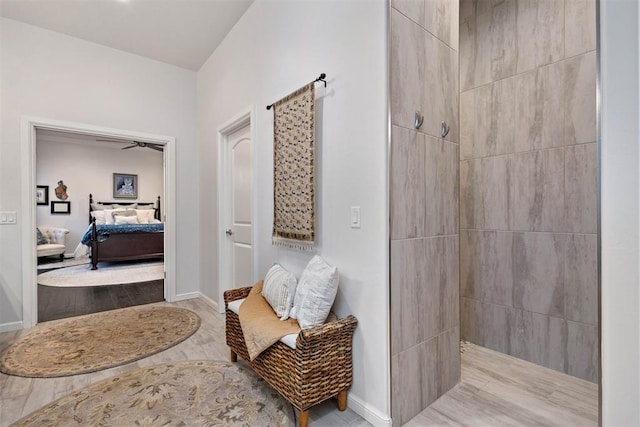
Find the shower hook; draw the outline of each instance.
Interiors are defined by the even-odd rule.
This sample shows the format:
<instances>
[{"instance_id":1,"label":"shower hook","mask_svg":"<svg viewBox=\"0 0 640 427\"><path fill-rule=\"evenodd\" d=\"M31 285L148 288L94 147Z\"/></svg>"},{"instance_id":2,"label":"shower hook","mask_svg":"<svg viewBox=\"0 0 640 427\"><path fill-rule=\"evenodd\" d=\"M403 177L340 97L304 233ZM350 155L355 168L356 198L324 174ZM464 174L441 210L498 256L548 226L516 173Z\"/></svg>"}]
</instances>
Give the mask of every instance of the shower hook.
<instances>
[{"instance_id":1,"label":"shower hook","mask_svg":"<svg viewBox=\"0 0 640 427\"><path fill-rule=\"evenodd\" d=\"M424 120L424 116L422 115L421 115L419 111L417 111L415 112L414 121L414 125L415 129L419 129L422 125Z\"/></svg>"},{"instance_id":2,"label":"shower hook","mask_svg":"<svg viewBox=\"0 0 640 427\"><path fill-rule=\"evenodd\" d=\"M441 124L441 135L443 138L447 136L450 130L450 129L449 125L448 127L445 121L442 121Z\"/></svg>"}]
</instances>

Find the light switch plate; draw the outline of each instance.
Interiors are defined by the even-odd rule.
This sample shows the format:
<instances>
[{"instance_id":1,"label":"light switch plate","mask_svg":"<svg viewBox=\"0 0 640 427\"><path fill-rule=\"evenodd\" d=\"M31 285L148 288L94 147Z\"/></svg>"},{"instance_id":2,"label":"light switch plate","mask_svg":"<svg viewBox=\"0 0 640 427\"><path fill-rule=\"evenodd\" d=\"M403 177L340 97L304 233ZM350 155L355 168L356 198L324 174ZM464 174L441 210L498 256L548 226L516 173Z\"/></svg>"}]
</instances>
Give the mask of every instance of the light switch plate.
<instances>
[{"instance_id":1,"label":"light switch plate","mask_svg":"<svg viewBox=\"0 0 640 427\"><path fill-rule=\"evenodd\" d=\"M361 226L361 211L359 206L352 206L351 209L351 218L350 222L351 228L360 228Z\"/></svg>"},{"instance_id":2,"label":"light switch plate","mask_svg":"<svg viewBox=\"0 0 640 427\"><path fill-rule=\"evenodd\" d=\"M5 225L16 224L17 222L17 212L15 211L1 211L0 214L0 225Z\"/></svg>"}]
</instances>

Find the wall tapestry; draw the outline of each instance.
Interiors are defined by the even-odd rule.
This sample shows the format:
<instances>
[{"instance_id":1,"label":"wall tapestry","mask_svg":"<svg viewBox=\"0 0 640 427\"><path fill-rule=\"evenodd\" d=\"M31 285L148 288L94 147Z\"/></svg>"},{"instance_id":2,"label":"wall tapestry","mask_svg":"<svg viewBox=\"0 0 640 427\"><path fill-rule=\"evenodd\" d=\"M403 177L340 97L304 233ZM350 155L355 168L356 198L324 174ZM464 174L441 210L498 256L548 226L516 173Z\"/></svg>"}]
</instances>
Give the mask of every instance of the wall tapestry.
<instances>
[{"instance_id":1,"label":"wall tapestry","mask_svg":"<svg viewBox=\"0 0 640 427\"><path fill-rule=\"evenodd\" d=\"M273 104L274 114L274 215L272 241L276 245L305 250L310 250L314 244L315 234L315 205L314 177L315 123L314 116L315 88L312 82Z\"/></svg>"}]
</instances>

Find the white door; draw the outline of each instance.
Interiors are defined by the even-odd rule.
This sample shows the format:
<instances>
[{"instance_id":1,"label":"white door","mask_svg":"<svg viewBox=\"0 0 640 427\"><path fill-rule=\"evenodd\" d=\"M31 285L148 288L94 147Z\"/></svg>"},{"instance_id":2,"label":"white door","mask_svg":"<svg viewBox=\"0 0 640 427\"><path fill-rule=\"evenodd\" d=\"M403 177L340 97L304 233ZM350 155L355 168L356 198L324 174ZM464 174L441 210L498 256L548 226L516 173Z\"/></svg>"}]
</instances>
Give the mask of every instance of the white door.
<instances>
[{"instance_id":1,"label":"white door","mask_svg":"<svg viewBox=\"0 0 640 427\"><path fill-rule=\"evenodd\" d=\"M227 223L224 238L228 240L227 266L230 270L226 277L230 277L232 282L228 288L235 288L252 285L252 268L253 264L252 241L252 146L250 126L246 126L228 135L227 140L227 149L228 181L229 195L226 205L226 213Z\"/></svg>"}]
</instances>

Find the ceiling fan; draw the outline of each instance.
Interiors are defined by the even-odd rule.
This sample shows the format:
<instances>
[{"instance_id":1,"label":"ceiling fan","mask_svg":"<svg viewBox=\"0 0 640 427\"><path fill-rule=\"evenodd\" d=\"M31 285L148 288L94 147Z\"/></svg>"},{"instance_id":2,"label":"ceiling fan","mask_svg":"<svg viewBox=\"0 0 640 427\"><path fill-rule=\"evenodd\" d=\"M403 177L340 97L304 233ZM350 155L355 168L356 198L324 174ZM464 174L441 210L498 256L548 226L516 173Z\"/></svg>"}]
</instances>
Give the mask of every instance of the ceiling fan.
<instances>
[{"instance_id":1,"label":"ceiling fan","mask_svg":"<svg viewBox=\"0 0 640 427\"><path fill-rule=\"evenodd\" d=\"M158 151L163 152L163 144L161 144L139 141L133 140L125 141L127 140L111 139L96 139L96 141L103 142L129 142L133 144L122 148L122 150L129 149L137 147L148 148Z\"/></svg>"}]
</instances>

